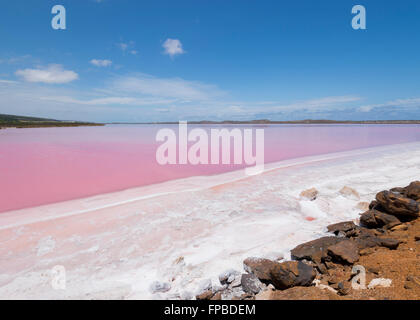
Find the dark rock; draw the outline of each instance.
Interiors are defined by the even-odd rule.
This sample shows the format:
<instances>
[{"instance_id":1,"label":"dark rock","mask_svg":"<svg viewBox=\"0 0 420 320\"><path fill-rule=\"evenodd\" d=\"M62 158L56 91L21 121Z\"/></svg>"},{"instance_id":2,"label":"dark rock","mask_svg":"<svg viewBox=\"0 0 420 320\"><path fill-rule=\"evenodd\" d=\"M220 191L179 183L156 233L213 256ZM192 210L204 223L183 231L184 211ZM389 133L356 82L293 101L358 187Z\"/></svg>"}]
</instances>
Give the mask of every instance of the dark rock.
<instances>
[{"instance_id":1,"label":"dark rock","mask_svg":"<svg viewBox=\"0 0 420 320\"><path fill-rule=\"evenodd\" d=\"M395 249L400 245L401 241L394 239L379 237L372 233L369 233L365 231L362 231L360 235L356 238L354 240L355 243L359 249L360 250L361 250L369 248L380 247L380 246L389 248L390 249Z\"/></svg>"},{"instance_id":2,"label":"dark rock","mask_svg":"<svg viewBox=\"0 0 420 320\"><path fill-rule=\"evenodd\" d=\"M394 215L401 218L411 218L411 219L419 217L419 206L417 202L413 199L407 198L399 193L386 191L382 191L376 195L376 200L384 209L387 213Z\"/></svg>"},{"instance_id":3,"label":"dark rock","mask_svg":"<svg viewBox=\"0 0 420 320\"><path fill-rule=\"evenodd\" d=\"M244 263L244 269L249 273L253 274L259 279L262 281L270 281L272 277L271 272L278 263L270 260L269 259L259 258L252 258L252 257L244 260L243 265Z\"/></svg>"},{"instance_id":4,"label":"dark rock","mask_svg":"<svg viewBox=\"0 0 420 320\"><path fill-rule=\"evenodd\" d=\"M398 218L393 215L387 214L374 209L370 209L372 210L367 211L361 215L360 220L361 224L369 228L380 228L386 226L394 226L400 224L401 224L401 222Z\"/></svg>"},{"instance_id":5,"label":"dark rock","mask_svg":"<svg viewBox=\"0 0 420 320\"><path fill-rule=\"evenodd\" d=\"M311 266L300 261L291 261L279 263L266 259L247 258L244 262L244 266L245 270L256 277L264 283L270 283L274 285L274 287L281 290L295 286L310 286L316 275L315 269ZM248 287L248 281L250 282L255 281L250 277L245 277L240 281ZM251 292L256 291L258 288L249 288Z\"/></svg>"},{"instance_id":6,"label":"dark rock","mask_svg":"<svg viewBox=\"0 0 420 320\"><path fill-rule=\"evenodd\" d=\"M341 232L346 233L355 229L356 229L356 226L353 221L345 221L347 222L343 222L334 224L327 226L328 233L329 232L331 232L337 235Z\"/></svg>"},{"instance_id":7,"label":"dark rock","mask_svg":"<svg viewBox=\"0 0 420 320\"><path fill-rule=\"evenodd\" d=\"M242 274L241 279L241 283L242 289L245 293L256 294L260 292L262 288L262 284L258 278L253 274Z\"/></svg>"},{"instance_id":8,"label":"dark rock","mask_svg":"<svg viewBox=\"0 0 420 320\"><path fill-rule=\"evenodd\" d=\"M407 197L412 199L418 201L420 200L420 181L416 181L411 183L410 184L410 185L405 188L406 190L406 195Z\"/></svg>"},{"instance_id":9,"label":"dark rock","mask_svg":"<svg viewBox=\"0 0 420 320\"><path fill-rule=\"evenodd\" d=\"M378 207L378 202L375 200L373 200L369 205L369 209L375 209L376 207L377 205Z\"/></svg>"},{"instance_id":10,"label":"dark rock","mask_svg":"<svg viewBox=\"0 0 420 320\"><path fill-rule=\"evenodd\" d=\"M346 264L352 264L359 260L359 250L357 246L353 241L349 240L345 240L338 243L329 247L328 250L328 254L334 258L334 260L345 263Z\"/></svg>"},{"instance_id":11,"label":"dark rock","mask_svg":"<svg viewBox=\"0 0 420 320\"><path fill-rule=\"evenodd\" d=\"M344 296L349 294L350 290L350 285L347 283L343 282L339 282L337 286L337 288L338 294Z\"/></svg>"},{"instance_id":12,"label":"dark rock","mask_svg":"<svg viewBox=\"0 0 420 320\"><path fill-rule=\"evenodd\" d=\"M315 278L316 274L315 269L309 265L304 263L300 261L290 261L277 264L272 271L272 284L278 289L282 290L296 286L310 286Z\"/></svg>"},{"instance_id":13,"label":"dark rock","mask_svg":"<svg viewBox=\"0 0 420 320\"><path fill-rule=\"evenodd\" d=\"M401 242L400 240L388 238L379 238L380 244L380 246L386 247L390 249L397 249L399 245Z\"/></svg>"},{"instance_id":14,"label":"dark rock","mask_svg":"<svg viewBox=\"0 0 420 320\"><path fill-rule=\"evenodd\" d=\"M301 260L305 259L313 261L317 264L321 263L323 259L327 258L327 250L329 246L330 246L338 243L346 239L335 237L323 237L318 239L304 243L294 248L291 252L292 259Z\"/></svg>"},{"instance_id":15,"label":"dark rock","mask_svg":"<svg viewBox=\"0 0 420 320\"><path fill-rule=\"evenodd\" d=\"M407 194L406 193L406 188L398 187L396 187L389 190L389 191L402 194L403 195Z\"/></svg>"}]
</instances>

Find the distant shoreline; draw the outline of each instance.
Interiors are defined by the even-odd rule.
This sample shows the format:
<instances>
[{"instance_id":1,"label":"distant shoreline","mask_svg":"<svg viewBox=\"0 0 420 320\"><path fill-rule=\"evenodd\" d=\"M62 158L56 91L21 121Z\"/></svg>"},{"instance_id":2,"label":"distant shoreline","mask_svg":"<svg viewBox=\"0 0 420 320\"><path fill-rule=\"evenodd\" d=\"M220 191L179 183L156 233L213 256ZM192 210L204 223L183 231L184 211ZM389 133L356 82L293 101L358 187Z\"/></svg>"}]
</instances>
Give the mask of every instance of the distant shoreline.
<instances>
[{"instance_id":1,"label":"distant shoreline","mask_svg":"<svg viewBox=\"0 0 420 320\"><path fill-rule=\"evenodd\" d=\"M57 127L68 127L91 126L102 126L105 124L99 123L95 123L79 121L64 121L52 119L40 118L24 116L10 115L4 114L0 114L0 129L13 128L34 128Z\"/></svg>"},{"instance_id":2,"label":"distant shoreline","mask_svg":"<svg viewBox=\"0 0 420 320\"><path fill-rule=\"evenodd\" d=\"M352 121L346 121L324 120L307 120L285 121L258 120L242 121L227 120L221 121L213 121L204 120L200 121L188 121L189 124L208 124L212 125L229 124L239 124L237 125L246 124L420 124L420 120L374 120ZM104 123L107 124L177 124L180 122L170 121L165 122L118 122Z\"/></svg>"},{"instance_id":3,"label":"distant shoreline","mask_svg":"<svg viewBox=\"0 0 420 320\"><path fill-rule=\"evenodd\" d=\"M30 128L44 128L63 127L72 127L93 126L103 126L106 124L86 123L35 123L15 124L2 124L4 123L0 124L0 129L15 128L19 129Z\"/></svg>"}]
</instances>

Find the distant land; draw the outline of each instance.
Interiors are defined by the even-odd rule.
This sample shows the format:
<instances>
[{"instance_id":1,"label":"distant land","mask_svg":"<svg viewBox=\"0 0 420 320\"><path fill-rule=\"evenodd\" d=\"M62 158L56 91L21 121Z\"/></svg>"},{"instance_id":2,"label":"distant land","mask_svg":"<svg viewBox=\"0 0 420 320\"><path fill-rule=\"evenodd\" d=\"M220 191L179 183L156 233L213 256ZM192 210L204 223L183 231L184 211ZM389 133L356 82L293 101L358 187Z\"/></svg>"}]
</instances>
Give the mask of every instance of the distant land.
<instances>
[{"instance_id":1,"label":"distant land","mask_svg":"<svg viewBox=\"0 0 420 320\"><path fill-rule=\"evenodd\" d=\"M238 121L233 120L215 121L201 120L203 121L188 121L188 124L238 124L238 125L245 124L420 124L420 120L372 120L354 121L350 120L346 121L326 120L311 120L313 119L290 121L273 121L265 119L260 120ZM113 122L109 124L177 124L180 122L134 122L130 123L126 122Z\"/></svg>"},{"instance_id":2,"label":"distant land","mask_svg":"<svg viewBox=\"0 0 420 320\"><path fill-rule=\"evenodd\" d=\"M0 114L0 128L28 128L51 127L67 127L90 126L101 126L104 124L96 123L85 122L75 121L64 121L51 119L32 117L12 115Z\"/></svg>"},{"instance_id":3,"label":"distant land","mask_svg":"<svg viewBox=\"0 0 420 320\"><path fill-rule=\"evenodd\" d=\"M176 121L154 122L120 122L98 123L78 121L74 121L58 120L46 118L1 114L0 115L0 128L31 128L54 127L68 127L91 126L103 126L107 124L177 124L180 123ZM194 121L188 121L189 124L202 125L231 125L253 124L257 125L280 124L420 124L420 120L372 120L354 121L350 120L346 121L326 120L317 120L311 119L291 121L273 121L265 119L261 119L259 120L235 121L236 120L213 121L208 120Z\"/></svg>"}]
</instances>

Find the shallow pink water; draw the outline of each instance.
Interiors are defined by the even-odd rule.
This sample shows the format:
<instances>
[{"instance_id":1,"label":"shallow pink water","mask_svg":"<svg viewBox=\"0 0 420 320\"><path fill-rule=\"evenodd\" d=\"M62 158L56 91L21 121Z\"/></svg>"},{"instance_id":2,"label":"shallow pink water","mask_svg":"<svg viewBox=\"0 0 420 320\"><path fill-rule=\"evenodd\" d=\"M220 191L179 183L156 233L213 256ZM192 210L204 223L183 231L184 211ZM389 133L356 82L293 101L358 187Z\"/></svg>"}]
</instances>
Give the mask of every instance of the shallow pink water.
<instances>
[{"instance_id":1,"label":"shallow pink water","mask_svg":"<svg viewBox=\"0 0 420 320\"><path fill-rule=\"evenodd\" d=\"M0 130L0 212L67 200L129 188L197 175L206 175L226 172L244 167L240 165L172 165L160 166L155 159L155 152L160 143L155 142L155 135L162 126L152 125L110 125L103 127L12 129ZM240 128L265 128L265 163L300 157L349 150L367 147L416 141L420 141L420 126L412 125L272 125L268 126L240 126ZM177 131L177 126L164 126L170 127ZM235 126L224 126L230 130ZM197 126L188 125L189 129Z\"/></svg>"}]
</instances>

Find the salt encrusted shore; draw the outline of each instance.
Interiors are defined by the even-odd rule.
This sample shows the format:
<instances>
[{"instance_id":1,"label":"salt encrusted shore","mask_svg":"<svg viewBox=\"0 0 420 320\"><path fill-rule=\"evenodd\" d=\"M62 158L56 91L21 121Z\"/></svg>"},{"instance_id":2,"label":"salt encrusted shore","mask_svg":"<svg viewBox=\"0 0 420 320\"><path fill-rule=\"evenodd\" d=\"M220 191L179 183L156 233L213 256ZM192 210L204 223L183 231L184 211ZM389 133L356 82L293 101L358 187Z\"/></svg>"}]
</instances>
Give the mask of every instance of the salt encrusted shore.
<instances>
[{"instance_id":1,"label":"salt encrusted shore","mask_svg":"<svg viewBox=\"0 0 420 320\"><path fill-rule=\"evenodd\" d=\"M371 300L382 299L401 299L420 300L420 181L415 181L404 187L397 187L379 192L371 203L367 205L367 210L361 215L357 225L352 221L346 221L326 226L331 235L319 238L299 245L290 251L293 260L287 261L255 257L244 259L244 273L233 270L228 270L219 276L221 286L216 290L209 286L195 298L201 300L242 299L247 300L312 300L367 299ZM302 192L301 195L312 201L316 200L318 193L315 187ZM358 196L357 191L346 186L339 192L353 196Z\"/></svg>"},{"instance_id":2,"label":"salt encrusted shore","mask_svg":"<svg viewBox=\"0 0 420 320\"><path fill-rule=\"evenodd\" d=\"M420 171L420 143L408 143L291 160L267 165L264 174L249 177L244 175L243 171L208 177L196 177L104 195L0 214L0 299L192 299L208 290L219 291L223 287L218 276L222 271L232 269L244 273L243 262L248 256L275 260L283 256L283 261L291 260L290 251L299 244L328 235L326 225L352 220L356 222L379 190L388 190L396 186L406 186L417 177ZM410 237L406 243L400 243L397 250L379 247L373 253L376 261L389 261L388 269L374 277L392 279L394 284L405 282L416 283L416 278L397 280L391 277L390 272L398 273L397 264L385 259L385 254L400 254L402 250L417 259L418 249ZM54 290L51 285L53 266L62 265L66 271L66 290ZM401 232L409 235L416 232L419 223L410 224L404 223L409 230L389 231L392 236ZM299 286L284 290L275 290L276 294L304 289L324 293L320 288ZM339 291L338 283L343 281L337 267L337 285L320 277L320 285L329 285ZM242 278L228 274L224 281L241 285ZM359 253L359 264L368 266L367 256ZM247 275L244 280L251 286L256 278ZM312 276L312 269L304 268L304 274ZM298 277L298 283L307 285L305 278ZM354 297L350 294L345 296L334 293L334 297ZM299 267L296 263L289 263L289 268ZM410 276L415 276L414 270L408 269ZM301 192L312 188L317 189L305 193ZM232 299L234 295L220 297ZM416 266L415 262L403 265ZM372 273L368 273L368 284ZM394 298L389 294L383 298Z\"/></svg>"}]
</instances>

